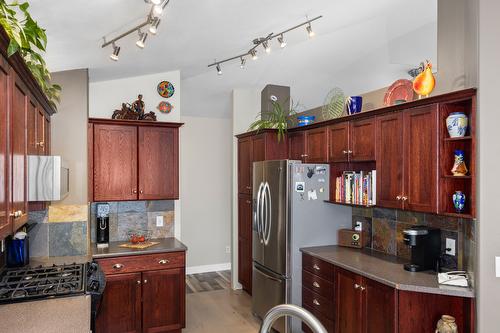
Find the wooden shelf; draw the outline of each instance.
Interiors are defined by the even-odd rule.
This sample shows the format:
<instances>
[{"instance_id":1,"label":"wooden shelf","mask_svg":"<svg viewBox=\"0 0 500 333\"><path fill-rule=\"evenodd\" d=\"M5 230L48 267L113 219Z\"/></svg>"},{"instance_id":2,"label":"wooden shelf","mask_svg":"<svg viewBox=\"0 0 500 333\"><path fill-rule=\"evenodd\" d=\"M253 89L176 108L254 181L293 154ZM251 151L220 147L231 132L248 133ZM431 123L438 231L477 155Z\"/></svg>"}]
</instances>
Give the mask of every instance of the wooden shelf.
<instances>
[{"instance_id":1,"label":"wooden shelf","mask_svg":"<svg viewBox=\"0 0 500 333\"><path fill-rule=\"evenodd\" d=\"M331 200L325 200L325 202L333 204L337 204L341 205L357 207L370 208L375 207L375 205L365 205L349 203L339 201Z\"/></svg>"},{"instance_id":2,"label":"wooden shelf","mask_svg":"<svg viewBox=\"0 0 500 333\"><path fill-rule=\"evenodd\" d=\"M472 140L472 137L470 136L464 136L464 137L446 138L444 138L444 141L459 141Z\"/></svg>"},{"instance_id":3,"label":"wooden shelf","mask_svg":"<svg viewBox=\"0 0 500 333\"><path fill-rule=\"evenodd\" d=\"M468 175L464 176L460 176L448 175L448 174L443 176L444 178L455 179L472 179L472 176Z\"/></svg>"},{"instance_id":4,"label":"wooden shelf","mask_svg":"<svg viewBox=\"0 0 500 333\"><path fill-rule=\"evenodd\" d=\"M474 218L471 214L465 213L458 213L446 212L442 212L438 214L441 215L460 218L472 219Z\"/></svg>"}]
</instances>

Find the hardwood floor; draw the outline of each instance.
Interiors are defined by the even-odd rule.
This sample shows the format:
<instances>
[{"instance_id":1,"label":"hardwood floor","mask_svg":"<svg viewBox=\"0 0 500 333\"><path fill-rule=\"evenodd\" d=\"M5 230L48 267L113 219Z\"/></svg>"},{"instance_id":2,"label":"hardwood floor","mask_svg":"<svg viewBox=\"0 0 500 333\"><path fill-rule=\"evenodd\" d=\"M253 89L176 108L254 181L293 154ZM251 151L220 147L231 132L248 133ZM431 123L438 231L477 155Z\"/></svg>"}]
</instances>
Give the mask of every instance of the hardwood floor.
<instances>
[{"instance_id":1,"label":"hardwood floor","mask_svg":"<svg viewBox=\"0 0 500 333\"><path fill-rule=\"evenodd\" d=\"M182 333L224 333L228 332L241 333L255 333L259 331L260 323L251 313L251 297L245 292L240 290L222 289L224 290L192 293L186 295L186 327Z\"/></svg>"},{"instance_id":2,"label":"hardwood floor","mask_svg":"<svg viewBox=\"0 0 500 333\"><path fill-rule=\"evenodd\" d=\"M209 272L205 273L195 274L191 274L186 276L186 290L187 294L210 291L221 290L230 288L231 273L230 269L225 271Z\"/></svg>"}]
</instances>

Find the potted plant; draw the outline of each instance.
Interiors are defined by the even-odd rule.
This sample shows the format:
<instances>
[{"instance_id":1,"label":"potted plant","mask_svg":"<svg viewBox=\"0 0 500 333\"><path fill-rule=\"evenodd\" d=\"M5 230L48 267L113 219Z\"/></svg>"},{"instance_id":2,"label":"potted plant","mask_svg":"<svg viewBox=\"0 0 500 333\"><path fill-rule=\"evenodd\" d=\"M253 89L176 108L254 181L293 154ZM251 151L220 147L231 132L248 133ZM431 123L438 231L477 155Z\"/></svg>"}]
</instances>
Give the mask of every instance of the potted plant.
<instances>
[{"instance_id":1,"label":"potted plant","mask_svg":"<svg viewBox=\"0 0 500 333\"><path fill-rule=\"evenodd\" d=\"M288 120L290 116L296 114L296 109L298 104L294 105L292 104L288 110L279 103L275 101L271 101L273 107L271 111L265 112L261 112L257 115L257 119L251 124L249 130L253 130L276 129L278 134L278 141L284 138L284 136L288 128Z\"/></svg>"}]
</instances>

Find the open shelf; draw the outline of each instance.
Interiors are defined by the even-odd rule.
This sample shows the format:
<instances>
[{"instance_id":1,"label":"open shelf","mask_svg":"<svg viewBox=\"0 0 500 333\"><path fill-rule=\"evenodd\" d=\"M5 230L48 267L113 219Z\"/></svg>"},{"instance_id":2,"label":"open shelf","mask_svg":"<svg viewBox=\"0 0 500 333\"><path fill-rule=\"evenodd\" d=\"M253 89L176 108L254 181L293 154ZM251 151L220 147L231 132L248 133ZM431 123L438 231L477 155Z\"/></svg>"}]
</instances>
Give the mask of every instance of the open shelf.
<instances>
[{"instance_id":1,"label":"open shelf","mask_svg":"<svg viewBox=\"0 0 500 333\"><path fill-rule=\"evenodd\" d=\"M462 137L453 137L455 138L448 137L444 138L444 141L463 141L472 140L472 137L470 136L466 136Z\"/></svg>"},{"instance_id":2,"label":"open shelf","mask_svg":"<svg viewBox=\"0 0 500 333\"><path fill-rule=\"evenodd\" d=\"M340 201L330 200L325 200L325 202L333 204L343 205L348 206L358 207L369 208L375 207L377 205L365 205L350 203Z\"/></svg>"},{"instance_id":3,"label":"open shelf","mask_svg":"<svg viewBox=\"0 0 500 333\"><path fill-rule=\"evenodd\" d=\"M468 175L462 176L457 176L446 174L448 175L444 175L443 177L453 179L472 179L472 176Z\"/></svg>"}]
</instances>

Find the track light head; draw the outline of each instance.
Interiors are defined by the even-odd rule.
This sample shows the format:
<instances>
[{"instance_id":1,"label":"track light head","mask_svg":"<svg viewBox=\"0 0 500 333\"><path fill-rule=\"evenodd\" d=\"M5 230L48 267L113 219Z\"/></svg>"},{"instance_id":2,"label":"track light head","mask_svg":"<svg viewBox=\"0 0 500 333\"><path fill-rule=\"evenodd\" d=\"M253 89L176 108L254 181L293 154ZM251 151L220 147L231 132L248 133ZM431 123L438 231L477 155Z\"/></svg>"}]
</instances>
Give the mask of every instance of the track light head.
<instances>
[{"instance_id":1,"label":"track light head","mask_svg":"<svg viewBox=\"0 0 500 333\"><path fill-rule=\"evenodd\" d=\"M154 5L158 5L163 1L161 0L150 0L150 2Z\"/></svg>"},{"instance_id":2,"label":"track light head","mask_svg":"<svg viewBox=\"0 0 500 333\"><path fill-rule=\"evenodd\" d=\"M240 68L243 69L245 68L246 60L245 58L241 57L240 60L241 60L240 64Z\"/></svg>"},{"instance_id":3,"label":"track light head","mask_svg":"<svg viewBox=\"0 0 500 333\"><path fill-rule=\"evenodd\" d=\"M265 42L262 42L262 46L264 47L266 53L269 54L271 51L271 49L267 41L263 41Z\"/></svg>"},{"instance_id":4,"label":"track light head","mask_svg":"<svg viewBox=\"0 0 500 333\"><path fill-rule=\"evenodd\" d=\"M255 49L253 49L249 52L252 58L252 60L256 60L258 59L257 52Z\"/></svg>"},{"instance_id":5,"label":"track light head","mask_svg":"<svg viewBox=\"0 0 500 333\"><path fill-rule=\"evenodd\" d=\"M282 35L281 34L279 38L278 36L278 42L280 43L280 47L282 48L286 47L287 44L285 40L284 41L284 36Z\"/></svg>"},{"instance_id":6,"label":"track light head","mask_svg":"<svg viewBox=\"0 0 500 333\"><path fill-rule=\"evenodd\" d=\"M120 47L115 45L115 43L112 43L113 51L111 55L109 56L111 60L116 61L120 60L118 56L121 48Z\"/></svg>"},{"instance_id":7,"label":"track light head","mask_svg":"<svg viewBox=\"0 0 500 333\"><path fill-rule=\"evenodd\" d=\"M154 35L156 35L157 31L158 31L158 27L160 23L160 18L156 17L152 20L152 21L149 27L149 32Z\"/></svg>"},{"instance_id":8,"label":"track light head","mask_svg":"<svg viewBox=\"0 0 500 333\"><path fill-rule=\"evenodd\" d=\"M219 63L217 63L216 66L217 73L218 75L222 75L222 71Z\"/></svg>"},{"instance_id":9,"label":"track light head","mask_svg":"<svg viewBox=\"0 0 500 333\"><path fill-rule=\"evenodd\" d=\"M136 46L142 49L145 47L145 42L147 38L148 35L145 31L144 33L139 30L138 31L139 35L139 39L140 40L136 41Z\"/></svg>"},{"instance_id":10,"label":"track light head","mask_svg":"<svg viewBox=\"0 0 500 333\"><path fill-rule=\"evenodd\" d=\"M153 14L157 15L161 15L163 12L163 7L159 4L158 4L153 7Z\"/></svg>"},{"instance_id":11,"label":"track light head","mask_svg":"<svg viewBox=\"0 0 500 333\"><path fill-rule=\"evenodd\" d=\"M309 37L311 37L311 38L315 36L315 34L313 30L312 29L312 28L310 21L306 27L307 32Z\"/></svg>"}]
</instances>

